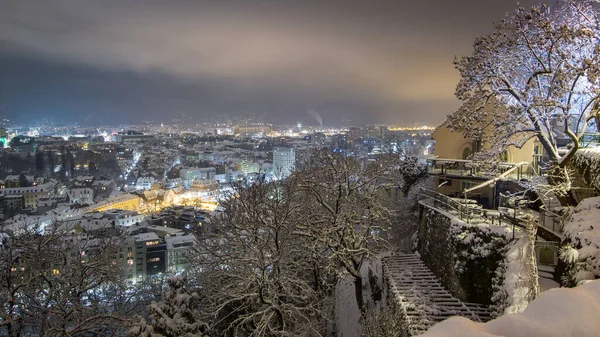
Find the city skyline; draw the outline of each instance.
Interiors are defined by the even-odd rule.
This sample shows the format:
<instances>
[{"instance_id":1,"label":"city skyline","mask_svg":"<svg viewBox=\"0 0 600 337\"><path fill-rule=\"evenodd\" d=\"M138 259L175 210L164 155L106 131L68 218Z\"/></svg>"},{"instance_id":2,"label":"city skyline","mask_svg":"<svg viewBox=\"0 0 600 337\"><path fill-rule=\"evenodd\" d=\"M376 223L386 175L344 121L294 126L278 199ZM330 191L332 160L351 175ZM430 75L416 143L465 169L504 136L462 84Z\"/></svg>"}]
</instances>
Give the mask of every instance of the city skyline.
<instances>
[{"instance_id":1,"label":"city skyline","mask_svg":"<svg viewBox=\"0 0 600 337\"><path fill-rule=\"evenodd\" d=\"M452 65L453 57L469 53L475 36L492 29L492 23L514 8L514 1L465 1L458 3L431 1L415 3L382 1L272 2L144 2L103 1L96 2L52 1L4 1L0 20L0 115L22 123L49 118L65 121L108 123L118 119L124 123L138 123L144 121L169 122L175 118L201 122L215 116L261 115L271 123L292 123L319 124L313 112L319 114L326 125L360 125L378 123L416 123L439 124L447 114L458 106L458 100L452 95L459 75Z\"/></svg>"}]
</instances>

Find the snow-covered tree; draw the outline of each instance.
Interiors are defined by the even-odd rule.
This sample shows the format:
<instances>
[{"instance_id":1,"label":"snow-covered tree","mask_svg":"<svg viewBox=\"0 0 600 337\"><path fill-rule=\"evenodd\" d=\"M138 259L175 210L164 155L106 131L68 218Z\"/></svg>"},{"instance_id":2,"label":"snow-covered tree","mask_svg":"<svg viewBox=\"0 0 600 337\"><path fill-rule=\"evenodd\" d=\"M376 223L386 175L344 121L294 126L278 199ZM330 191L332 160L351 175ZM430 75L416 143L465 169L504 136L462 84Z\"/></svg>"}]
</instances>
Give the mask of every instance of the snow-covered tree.
<instances>
[{"instance_id":1,"label":"snow-covered tree","mask_svg":"<svg viewBox=\"0 0 600 337\"><path fill-rule=\"evenodd\" d=\"M414 188L419 188L414 185L416 185L423 180L428 176L427 171L426 165L418 160L419 158L412 156L408 156L398 162L398 172L400 176L401 180L400 188L405 197L408 196L409 192Z\"/></svg>"},{"instance_id":2,"label":"snow-covered tree","mask_svg":"<svg viewBox=\"0 0 600 337\"><path fill-rule=\"evenodd\" d=\"M530 9L520 8L495 25L494 32L475 39L473 54L459 58L454 63L461 77L456 89L456 95L464 104L448 118L447 126L483 143L483 150L488 158L499 157L509 145L521 146L527 139L536 138L548 156L552 168L549 180L552 185L559 186L563 203L573 203L570 180L565 166L577 150L588 124L594 120L599 121L600 67L599 21L592 2L585 0L561 0L552 9L543 5L535 6ZM566 136L572 145L569 151L560 152L559 136Z\"/></svg>"},{"instance_id":3,"label":"snow-covered tree","mask_svg":"<svg viewBox=\"0 0 600 337\"><path fill-rule=\"evenodd\" d=\"M337 154L332 154L327 151L314 152L312 159L305 169L295 173L293 177L300 193L304 212L310 215L305 223L298 229L312 240L315 250L327 257L332 267L339 268L354 279L356 299L359 309L364 312L362 289L363 276L361 270L363 263L388 245L385 236L392 218L390 209L385 206L386 189L394 184L389 180L396 174L397 162L390 157L383 157L379 160L362 162L358 159Z\"/></svg>"},{"instance_id":4,"label":"snow-covered tree","mask_svg":"<svg viewBox=\"0 0 600 337\"><path fill-rule=\"evenodd\" d=\"M129 336L142 337L199 337L204 336L208 326L201 320L199 307L200 299L198 294L187 289L186 284L186 279L183 277L172 277L167 280L168 286L167 290L163 293L162 298L159 302L153 302L148 307L148 312L149 322L142 317L137 324L128 331Z\"/></svg>"},{"instance_id":5,"label":"snow-covered tree","mask_svg":"<svg viewBox=\"0 0 600 337\"><path fill-rule=\"evenodd\" d=\"M330 285L336 283L325 279L328 275L322 267L322 258L312 249L312 245L305 236L296 234L299 223L304 222L309 214L302 213L301 203L297 196L297 190L287 180L273 183L260 182L251 186L238 186L232 196L221 203L225 211L211 220L200 240L199 259L193 264L200 268L194 271L195 277L208 301L206 309L211 317L209 333L219 335L288 336L293 335L323 335L329 315L329 307L326 301L331 293Z\"/></svg>"},{"instance_id":6,"label":"snow-covered tree","mask_svg":"<svg viewBox=\"0 0 600 337\"><path fill-rule=\"evenodd\" d=\"M12 336L20 336L34 331L41 336L83 336L95 333L100 333L107 336L118 334L128 320L127 313L115 311L110 298L102 295L104 287L121 282L119 267L115 262L116 252L116 242L111 239L91 239L81 240L76 236L66 236L64 232L47 229L43 235L36 227L22 232L17 235L5 233L3 243L0 247L0 300L2 307L0 314L0 325Z\"/></svg>"},{"instance_id":7,"label":"snow-covered tree","mask_svg":"<svg viewBox=\"0 0 600 337\"><path fill-rule=\"evenodd\" d=\"M415 239L414 235L418 229L420 208L418 201L421 188L428 189L433 189L433 178L427 174L427 167L415 157L406 157L398 162L398 175L390 181L391 185L388 191L388 196L384 205L392 211L393 221L393 225L389 233L391 243L398 249L407 251L411 250ZM393 183L397 183L396 187Z\"/></svg>"}]
</instances>

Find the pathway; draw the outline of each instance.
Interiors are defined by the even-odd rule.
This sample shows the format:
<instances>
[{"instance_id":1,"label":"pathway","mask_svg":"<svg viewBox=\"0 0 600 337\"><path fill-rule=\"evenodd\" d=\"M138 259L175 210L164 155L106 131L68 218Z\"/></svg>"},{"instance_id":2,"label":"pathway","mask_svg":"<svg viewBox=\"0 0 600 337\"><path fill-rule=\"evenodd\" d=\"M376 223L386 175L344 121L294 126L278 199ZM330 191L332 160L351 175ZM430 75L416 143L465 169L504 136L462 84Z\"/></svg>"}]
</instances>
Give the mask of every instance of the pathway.
<instances>
[{"instance_id":1,"label":"pathway","mask_svg":"<svg viewBox=\"0 0 600 337\"><path fill-rule=\"evenodd\" d=\"M409 327L409 334L413 336L424 332L431 326L452 316L463 316L477 322L484 322L490 320L490 310L481 304L464 303L454 297L444 288L436 277L415 254L396 254L383 258L383 269L385 281L387 282L388 296L396 299L396 304L400 305L406 316Z\"/></svg>"}]
</instances>

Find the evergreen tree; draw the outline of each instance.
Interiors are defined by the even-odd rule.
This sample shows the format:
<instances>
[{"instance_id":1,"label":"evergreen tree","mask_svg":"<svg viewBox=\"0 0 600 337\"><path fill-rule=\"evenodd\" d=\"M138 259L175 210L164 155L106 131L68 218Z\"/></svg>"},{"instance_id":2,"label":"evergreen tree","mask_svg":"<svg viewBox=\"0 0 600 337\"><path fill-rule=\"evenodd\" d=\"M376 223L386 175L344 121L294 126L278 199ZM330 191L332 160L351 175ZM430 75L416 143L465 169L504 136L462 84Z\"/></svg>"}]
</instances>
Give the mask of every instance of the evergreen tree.
<instances>
[{"instance_id":1,"label":"evergreen tree","mask_svg":"<svg viewBox=\"0 0 600 337\"><path fill-rule=\"evenodd\" d=\"M47 153L48 161L50 168L50 175L53 176L55 165L56 164L55 161L54 155L52 151L48 151Z\"/></svg>"},{"instance_id":2,"label":"evergreen tree","mask_svg":"<svg viewBox=\"0 0 600 337\"><path fill-rule=\"evenodd\" d=\"M68 162L67 153L64 146L61 149L60 158L61 156L61 163L60 176L62 177L66 177L67 175L67 166Z\"/></svg>"},{"instance_id":3,"label":"evergreen tree","mask_svg":"<svg viewBox=\"0 0 600 337\"><path fill-rule=\"evenodd\" d=\"M21 173L19 176L19 186L22 187L27 187L28 183L27 179L24 173Z\"/></svg>"},{"instance_id":4,"label":"evergreen tree","mask_svg":"<svg viewBox=\"0 0 600 337\"><path fill-rule=\"evenodd\" d=\"M88 170L90 175L94 175L98 172L96 164L94 161L89 161L88 166Z\"/></svg>"},{"instance_id":5,"label":"evergreen tree","mask_svg":"<svg viewBox=\"0 0 600 337\"><path fill-rule=\"evenodd\" d=\"M71 150L68 150L69 167L68 168L70 177L71 176L73 176L75 169L75 157Z\"/></svg>"},{"instance_id":6,"label":"evergreen tree","mask_svg":"<svg viewBox=\"0 0 600 337\"><path fill-rule=\"evenodd\" d=\"M42 151L37 151L35 155L35 167L37 173L42 174L44 173L44 155Z\"/></svg>"},{"instance_id":7,"label":"evergreen tree","mask_svg":"<svg viewBox=\"0 0 600 337\"><path fill-rule=\"evenodd\" d=\"M132 337L202 337L208 328L199 318L198 312L199 296L196 292L190 292L185 286L186 280L182 277L174 277L167 280L168 288L162 295L162 301L158 302L153 302L148 307L149 322L142 318L137 325L130 329L128 335Z\"/></svg>"}]
</instances>

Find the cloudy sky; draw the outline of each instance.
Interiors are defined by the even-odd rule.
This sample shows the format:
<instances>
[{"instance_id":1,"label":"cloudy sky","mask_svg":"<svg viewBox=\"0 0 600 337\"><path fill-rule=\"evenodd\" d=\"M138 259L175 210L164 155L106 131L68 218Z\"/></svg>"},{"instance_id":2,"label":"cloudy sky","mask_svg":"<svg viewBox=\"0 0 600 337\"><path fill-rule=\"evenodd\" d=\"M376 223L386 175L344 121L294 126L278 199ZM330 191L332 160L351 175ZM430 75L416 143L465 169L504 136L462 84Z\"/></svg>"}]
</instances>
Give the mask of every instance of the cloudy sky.
<instances>
[{"instance_id":1,"label":"cloudy sky","mask_svg":"<svg viewBox=\"0 0 600 337\"><path fill-rule=\"evenodd\" d=\"M26 121L47 117L66 121L88 119L116 124L150 120L167 122L181 116L202 121L214 116L256 114L278 123L316 123L307 111L316 110L328 125L340 124L342 119L350 119L354 125L373 123L438 123L459 104L453 95L458 76L452 65L454 56L470 53L474 38L491 30L493 20L499 20L516 6L514 0L335 0L276 0L262 1L206 0L0 0L0 116ZM532 5L532 1L521 1L521 5Z\"/></svg>"}]
</instances>

